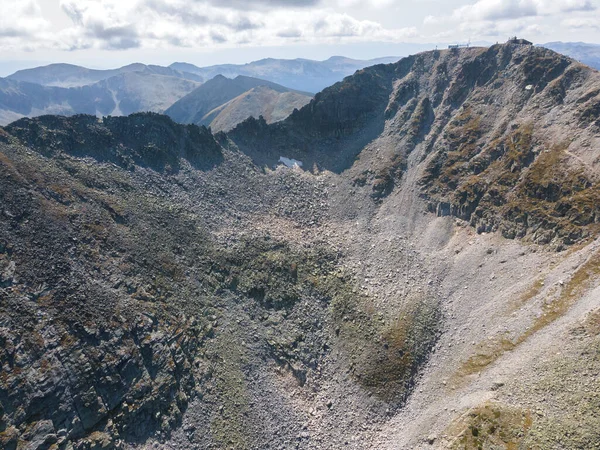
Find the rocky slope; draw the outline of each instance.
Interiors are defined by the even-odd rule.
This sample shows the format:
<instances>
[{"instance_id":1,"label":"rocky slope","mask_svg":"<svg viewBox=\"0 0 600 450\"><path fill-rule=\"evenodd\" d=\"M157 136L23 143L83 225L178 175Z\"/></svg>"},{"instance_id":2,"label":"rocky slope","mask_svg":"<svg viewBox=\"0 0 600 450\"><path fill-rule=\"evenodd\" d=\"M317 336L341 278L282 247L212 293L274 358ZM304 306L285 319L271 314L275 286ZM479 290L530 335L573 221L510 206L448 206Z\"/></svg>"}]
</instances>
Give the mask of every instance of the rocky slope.
<instances>
[{"instance_id":1,"label":"rocky slope","mask_svg":"<svg viewBox=\"0 0 600 450\"><path fill-rule=\"evenodd\" d=\"M268 123L279 121L284 119L296 109L300 108L309 102L311 98L310 94L292 90L268 81L250 77L241 76L231 79L218 75L179 100L164 112L174 120L181 123L210 126L216 131L230 130L249 117L258 117L263 116Z\"/></svg>"},{"instance_id":2,"label":"rocky slope","mask_svg":"<svg viewBox=\"0 0 600 450\"><path fill-rule=\"evenodd\" d=\"M371 185L376 199L388 195L403 175L413 152L420 149L419 186L421 196L438 215L452 215L469 222L480 232L501 231L506 238L523 237L538 243L571 244L596 232L598 223L597 152L598 72L549 50L527 46L507 45L456 53L430 52L403 59L398 64L378 66L362 71L316 96L312 103L275 127L265 127L255 120L244 123L230 134L249 155L255 153L272 165L278 152L332 170L344 169L350 164L357 183ZM364 156L363 142L377 137L386 144L379 158L352 160L359 152ZM261 147L264 141L269 142L270 159ZM566 132L575 125L579 133Z\"/></svg>"},{"instance_id":3,"label":"rocky slope","mask_svg":"<svg viewBox=\"0 0 600 450\"><path fill-rule=\"evenodd\" d=\"M0 131L1 210L0 231L0 405L0 443L5 448L343 448L366 449L449 448L595 448L598 444L600 266L598 231L598 166L600 162L600 73L546 49L516 45L499 46L430 52L364 70L324 91L284 121L269 125L262 119L248 119L226 135L193 125L177 125L166 117L142 114L100 121L90 116L24 119ZM281 156L302 161L304 170L275 165Z\"/></svg>"}]
</instances>

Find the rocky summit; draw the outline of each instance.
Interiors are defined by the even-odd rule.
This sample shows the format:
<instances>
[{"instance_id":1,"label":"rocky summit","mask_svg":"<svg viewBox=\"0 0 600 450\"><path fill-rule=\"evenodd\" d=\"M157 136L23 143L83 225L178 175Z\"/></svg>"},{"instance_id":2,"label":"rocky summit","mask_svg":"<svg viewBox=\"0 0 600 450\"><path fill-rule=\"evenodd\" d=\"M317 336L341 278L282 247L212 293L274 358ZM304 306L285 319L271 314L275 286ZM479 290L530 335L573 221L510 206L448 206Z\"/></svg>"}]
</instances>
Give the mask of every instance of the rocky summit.
<instances>
[{"instance_id":1,"label":"rocky summit","mask_svg":"<svg viewBox=\"0 0 600 450\"><path fill-rule=\"evenodd\" d=\"M4 449L90 450L109 449L590 449L600 444L600 73L550 50L517 42L484 48L462 48L428 52L362 70L327 89L281 123L249 118L227 133L214 133L199 125L178 125L166 116L144 113L124 117L50 116L20 120L0 129L0 447Z\"/></svg>"}]
</instances>

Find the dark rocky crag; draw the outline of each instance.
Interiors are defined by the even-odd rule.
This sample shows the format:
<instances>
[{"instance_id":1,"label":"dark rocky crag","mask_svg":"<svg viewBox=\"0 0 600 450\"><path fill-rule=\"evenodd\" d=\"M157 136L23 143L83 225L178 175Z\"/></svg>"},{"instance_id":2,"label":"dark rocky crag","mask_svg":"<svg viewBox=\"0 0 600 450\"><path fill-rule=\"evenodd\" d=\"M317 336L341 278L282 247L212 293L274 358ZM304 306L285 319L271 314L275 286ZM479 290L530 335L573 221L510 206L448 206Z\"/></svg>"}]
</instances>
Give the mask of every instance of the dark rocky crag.
<instances>
[{"instance_id":1,"label":"dark rocky crag","mask_svg":"<svg viewBox=\"0 0 600 450\"><path fill-rule=\"evenodd\" d=\"M268 127L252 119L231 132L232 139L248 154L258 153L257 162L273 163L279 153L335 171L346 169L367 143L384 135L393 147L386 160L357 177L357 184L369 177L376 199L390 192L395 178L400 178L411 153L418 148L424 161L420 184L423 197L429 201L431 210L442 215L450 214L470 222L480 231L501 231L505 237L525 237L539 243L572 244L596 231L599 218L596 160L584 161L568 149L580 146L585 134L594 139L598 128L598 73L550 50L528 46L507 44L464 52L430 52L403 59L398 64L372 67L324 91L307 107L295 113L283 123ZM575 135L568 132L573 126L579 132Z\"/></svg>"},{"instance_id":2,"label":"dark rocky crag","mask_svg":"<svg viewBox=\"0 0 600 450\"><path fill-rule=\"evenodd\" d=\"M73 119L59 116L43 116L33 119L22 119L5 127L5 131L18 138L22 143L48 157L58 157L62 154L83 158L91 157L100 162L110 162L129 170L133 170L135 166L148 167L160 172L172 172L178 169L182 159L197 169L208 169L221 162L223 158L220 147L206 128L192 125L180 125L165 116L149 113L138 113L125 117L108 117L101 119L87 115L75 116Z\"/></svg>"},{"instance_id":3,"label":"dark rocky crag","mask_svg":"<svg viewBox=\"0 0 600 450\"><path fill-rule=\"evenodd\" d=\"M368 448L369 435L357 432L357 422L375 428L404 408L450 318L444 312L443 278L452 270L448 257L440 265L408 241L384 255L367 253L399 236L386 235L378 242L374 218L382 212L399 211L403 236L418 242L411 233L425 235L416 225L452 215L480 233L497 232L505 237L540 244L540 252L585 244L598 235L599 207L598 190L600 74L547 49L508 44L493 47L429 52L366 69L318 94L311 103L273 126L260 119L249 119L229 133L213 135L204 127L177 125L164 115L144 114L100 120L90 116L26 118L0 130L0 441L2 448L75 449L128 448L167 444L180 448ZM392 294L381 303L360 265L370 259L383 265L375 285L390 286ZM273 168L280 156L302 160L306 171ZM364 233L349 237L345 225L367 221Z\"/></svg>"}]
</instances>

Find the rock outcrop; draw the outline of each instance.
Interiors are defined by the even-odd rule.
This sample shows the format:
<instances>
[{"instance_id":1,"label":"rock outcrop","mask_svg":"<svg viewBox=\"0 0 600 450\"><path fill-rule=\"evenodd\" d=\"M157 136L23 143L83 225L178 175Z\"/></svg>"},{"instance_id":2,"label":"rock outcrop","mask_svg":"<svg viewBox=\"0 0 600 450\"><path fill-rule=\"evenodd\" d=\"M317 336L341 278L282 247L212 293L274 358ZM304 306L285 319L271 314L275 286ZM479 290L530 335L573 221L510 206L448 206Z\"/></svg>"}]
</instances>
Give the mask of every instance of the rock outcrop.
<instances>
[{"instance_id":1,"label":"rock outcrop","mask_svg":"<svg viewBox=\"0 0 600 450\"><path fill-rule=\"evenodd\" d=\"M222 161L221 149L210 132L204 127L177 124L167 117L151 113L139 113L124 117L107 117L100 120L94 116L83 115L71 117L47 116L31 119L22 119L7 126L5 130L33 149L46 156L55 157L65 153L72 156L83 157L91 157L100 162L112 162L121 167L132 170L136 165L149 167L159 171L171 172L178 169L182 159L199 169L212 167Z\"/></svg>"},{"instance_id":2,"label":"rock outcrop","mask_svg":"<svg viewBox=\"0 0 600 450\"><path fill-rule=\"evenodd\" d=\"M506 44L488 48L429 52L403 59L396 64L369 68L319 93L309 105L275 126L265 127L255 120L242 124L230 134L232 139L259 164L273 164L275 156L282 154L333 171L346 170L367 144L384 135L392 147L384 160L369 163L378 167L367 169L355 179L360 183L369 182L373 187L373 198L377 200L390 193L394 182L399 180L412 153L417 150L423 163L420 183L423 197L430 203L430 210L443 215L449 214L470 222L479 232L500 231L505 237L517 237L562 248L594 234L599 220L597 126L600 79L596 71L549 50L526 45Z\"/></svg>"}]
</instances>

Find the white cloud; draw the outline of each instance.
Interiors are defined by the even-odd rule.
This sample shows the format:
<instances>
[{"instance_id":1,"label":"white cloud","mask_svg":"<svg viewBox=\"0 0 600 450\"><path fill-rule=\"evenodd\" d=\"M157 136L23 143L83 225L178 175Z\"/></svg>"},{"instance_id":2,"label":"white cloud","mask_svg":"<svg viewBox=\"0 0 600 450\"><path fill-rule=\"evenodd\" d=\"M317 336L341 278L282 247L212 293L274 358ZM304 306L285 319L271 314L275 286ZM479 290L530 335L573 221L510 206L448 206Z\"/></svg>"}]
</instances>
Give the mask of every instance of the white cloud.
<instances>
[{"instance_id":1,"label":"white cloud","mask_svg":"<svg viewBox=\"0 0 600 450\"><path fill-rule=\"evenodd\" d=\"M335 3L342 8L346 8L355 6L359 5L364 7L375 8L385 8L390 6L397 2L394 0L337 0Z\"/></svg>"},{"instance_id":2,"label":"white cloud","mask_svg":"<svg viewBox=\"0 0 600 450\"><path fill-rule=\"evenodd\" d=\"M426 25L437 25L441 23L448 22L450 18L441 16L439 17L431 15L427 15L422 22Z\"/></svg>"},{"instance_id":3,"label":"white cloud","mask_svg":"<svg viewBox=\"0 0 600 450\"><path fill-rule=\"evenodd\" d=\"M595 0L565 0L558 3L558 9L560 12L589 11L597 10L598 8Z\"/></svg>"},{"instance_id":4,"label":"white cloud","mask_svg":"<svg viewBox=\"0 0 600 450\"><path fill-rule=\"evenodd\" d=\"M238 0L219 1L215 0L134 0L127 2L120 0L61 0L61 8L71 19L74 25L58 34L62 47L72 49L101 48L115 49L144 48L228 46L249 44L258 45L279 45L289 41L316 42L341 42L361 40L397 41L418 35L415 28L386 29L377 22L357 19L347 14L337 12L332 8L306 8L319 0L294 0L285 2L281 0L256 0L242 8L237 8ZM261 9L265 5L274 6L268 11ZM376 3L386 2L390 0L369 0Z\"/></svg>"},{"instance_id":5,"label":"white cloud","mask_svg":"<svg viewBox=\"0 0 600 450\"><path fill-rule=\"evenodd\" d=\"M481 0L471 5L466 5L453 11L453 18L460 20L498 20L523 17L534 16L538 14L534 0Z\"/></svg>"},{"instance_id":6,"label":"white cloud","mask_svg":"<svg viewBox=\"0 0 600 450\"><path fill-rule=\"evenodd\" d=\"M208 2L216 6L225 7L230 7L243 10L260 9L285 8L304 8L318 5L322 0L208 0Z\"/></svg>"},{"instance_id":7,"label":"white cloud","mask_svg":"<svg viewBox=\"0 0 600 450\"><path fill-rule=\"evenodd\" d=\"M481 36L489 39L501 36L511 36L516 35L530 37L528 36L537 35L546 31L544 27L531 18L525 18L521 19L500 21L467 21L460 24L458 29L464 34L470 36Z\"/></svg>"},{"instance_id":8,"label":"white cloud","mask_svg":"<svg viewBox=\"0 0 600 450\"><path fill-rule=\"evenodd\" d=\"M382 32L382 27L378 23L369 21L359 21L345 14L326 14L314 22L313 31L316 36L331 37L353 37L360 36L377 35Z\"/></svg>"},{"instance_id":9,"label":"white cloud","mask_svg":"<svg viewBox=\"0 0 600 450\"><path fill-rule=\"evenodd\" d=\"M430 15L425 17L423 24L427 27L452 27L465 35L485 37L497 37L518 34L529 37L548 33L548 23L562 18L592 11L597 9L592 0L478 0L454 9L450 14L437 16ZM441 34L438 29L437 34Z\"/></svg>"},{"instance_id":10,"label":"white cloud","mask_svg":"<svg viewBox=\"0 0 600 450\"><path fill-rule=\"evenodd\" d=\"M99 47L121 49L140 47L140 39L138 25L135 21L136 2L119 2L115 0L105 0L101 2L94 0L61 0L60 5L63 10L73 21L73 27L63 31L60 35L63 45L72 49L94 47L94 41L99 41Z\"/></svg>"},{"instance_id":11,"label":"white cloud","mask_svg":"<svg viewBox=\"0 0 600 450\"><path fill-rule=\"evenodd\" d=\"M500 20L549 15L563 12L586 11L596 9L590 0L480 0L475 3L470 5L466 5L454 10L453 15L454 19L471 20Z\"/></svg>"},{"instance_id":12,"label":"white cloud","mask_svg":"<svg viewBox=\"0 0 600 450\"><path fill-rule=\"evenodd\" d=\"M65 17L60 25L48 23L41 12L48 12L49 0L0 0L0 6L4 6L0 22L0 50L49 49L77 50L84 49L125 49L221 48L243 46L278 46L290 43L331 44L384 41L393 42L442 39L446 36L455 39L500 37L518 33L538 34L562 22L566 30L597 30L590 14L599 0L453 0L454 9L442 0L53 0L61 7L55 14ZM402 8L411 8L412 19L403 21ZM410 23L415 17L422 22L423 30L419 30ZM437 14L425 16L432 11L441 11ZM423 15L414 14L413 9L421 11ZM399 18L392 18L392 10Z\"/></svg>"},{"instance_id":13,"label":"white cloud","mask_svg":"<svg viewBox=\"0 0 600 450\"><path fill-rule=\"evenodd\" d=\"M596 30L600 30L600 17L590 17L578 17L562 20L561 25L575 31L575 30L588 29Z\"/></svg>"},{"instance_id":14,"label":"white cloud","mask_svg":"<svg viewBox=\"0 0 600 450\"><path fill-rule=\"evenodd\" d=\"M27 50L34 50L37 46L40 40L46 38L45 34L50 26L49 22L43 18L41 10L38 3L34 0L0 0L0 10L3 12L0 16L0 48L11 50L18 47L23 47Z\"/></svg>"}]
</instances>

